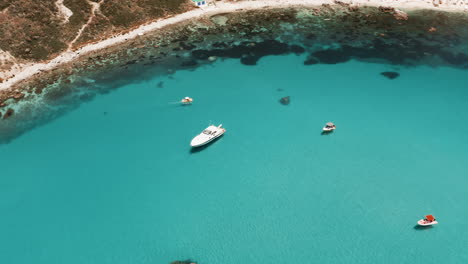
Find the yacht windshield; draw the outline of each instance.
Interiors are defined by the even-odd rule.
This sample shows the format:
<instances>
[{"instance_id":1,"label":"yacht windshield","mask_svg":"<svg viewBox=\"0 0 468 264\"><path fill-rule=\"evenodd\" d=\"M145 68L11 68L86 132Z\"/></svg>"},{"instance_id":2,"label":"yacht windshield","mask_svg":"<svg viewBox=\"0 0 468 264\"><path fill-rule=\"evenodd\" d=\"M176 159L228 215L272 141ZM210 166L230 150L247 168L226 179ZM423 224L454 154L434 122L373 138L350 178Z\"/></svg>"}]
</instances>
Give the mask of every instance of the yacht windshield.
<instances>
[{"instance_id":1,"label":"yacht windshield","mask_svg":"<svg viewBox=\"0 0 468 264\"><path fill-rule=\"evenodd\" d=\"M211 131L207 129L206 129L201 133L208 135L212 134L211 133Z\"/></svg>"}]
</instances>

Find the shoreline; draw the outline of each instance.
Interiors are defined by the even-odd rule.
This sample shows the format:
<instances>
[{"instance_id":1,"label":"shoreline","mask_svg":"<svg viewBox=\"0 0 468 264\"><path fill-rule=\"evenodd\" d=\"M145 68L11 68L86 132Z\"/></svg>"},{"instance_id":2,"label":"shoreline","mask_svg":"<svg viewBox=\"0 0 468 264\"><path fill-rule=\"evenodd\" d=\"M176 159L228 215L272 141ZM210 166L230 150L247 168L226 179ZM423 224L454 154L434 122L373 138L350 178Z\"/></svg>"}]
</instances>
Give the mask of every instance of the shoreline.
<instances>
[{"instance_id":1,"label":"shoreline","mask_svg":"<svg viewBox=\"0 0 468 264\"><path fill-rule=\"evenodd\" d=\"M464 12L468 11L468 4L460 6L455 4L443 4L436 7L432 2L413 1L409 0L401 2L397 0L377 1L367 0L345 0L341 1L321 0L250 0L243 0L236 2L215 2L211 5L193 10L167 18L161 19L141 26L127 33L119 35L113 36L105 40L86 45L74 51L66 51L45 63L33 63L22 65L19 69L7 71L12 77L5 79L0 85L0 93L11 88L23 81L30 79L43 72L47 72L67 63L69 63L89 53L101 50L121 44L167 26L173 25L184 21L203 16L212 16L218 14L249 10L268 8L281 8L299 6L306 6L311 7L326 4L334 5L343 4L357 6L382 6L396 8L400 8L405 10L426 9L454 12Z\"/></svg>"}]
</instances>

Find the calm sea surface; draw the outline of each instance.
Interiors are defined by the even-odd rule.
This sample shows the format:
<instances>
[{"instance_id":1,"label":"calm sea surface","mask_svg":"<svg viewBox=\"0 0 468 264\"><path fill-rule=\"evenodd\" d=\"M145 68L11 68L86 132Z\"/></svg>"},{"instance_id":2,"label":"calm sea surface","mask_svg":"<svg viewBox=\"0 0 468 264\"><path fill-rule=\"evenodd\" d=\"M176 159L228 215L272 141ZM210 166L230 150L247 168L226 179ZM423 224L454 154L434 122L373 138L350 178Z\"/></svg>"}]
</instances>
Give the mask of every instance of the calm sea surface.
<instances>
[{"instance_id":1,"label":"calm sea surface","mask_svg":"<svg viewBox=\"0 0 468 264\"><path fill-rule=\"evenodd\" d=\"M106 95L102 95L61 117L28 132L8 144L0 145L0 263L11 264L164 264L176 260L191 259L201 264L279 263L468 263L468 230L464 228L468 213L468 121L468 71L454 68L401 67L352 61L334 65L303 65L304 56L266 56L255 66L244 66L237 60L220 60L192 71L178 71L171 77L159 77L126 85ZM210 123L223 125L228 131L222 138L200 151L190 151L189 141ZM426 214L434 214L440 225L426 229L417 229L414 224ZM321 128L328 120L337 124L337 131L328 135L321 135ZM184 107L175 103L185 96L194 97L194 105ZM385 71L396 71L402 75L392 80L380 75ZM290 95L290 105L279 104L279 98ZM162 80L164 88L157 88Z\"/></svg>"}]
</instances>

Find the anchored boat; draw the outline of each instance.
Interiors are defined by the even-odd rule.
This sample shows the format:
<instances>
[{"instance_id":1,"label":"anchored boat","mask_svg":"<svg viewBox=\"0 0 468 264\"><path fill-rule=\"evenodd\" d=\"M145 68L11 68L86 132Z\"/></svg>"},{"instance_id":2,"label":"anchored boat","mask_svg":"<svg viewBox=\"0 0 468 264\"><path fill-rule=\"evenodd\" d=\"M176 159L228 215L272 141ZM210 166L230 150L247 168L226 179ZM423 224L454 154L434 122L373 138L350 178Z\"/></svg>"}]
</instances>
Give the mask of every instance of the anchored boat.
<instances>
[{"instance_id":1,"label":"anchored boat","mask_svg":"<svg viewBox=\"0 0 468 264\"><path fill-rule=\"evenodd\" d=\"M433 225L438 224L438 223L434 217L435 216L430 215L426 215L425 218L418 221L417 224L421 226L429 226Z\"/></svg>"},{"instance_id":2,"label":"anchored boat","mask_svg":"<svg viewBox=\"0 0 468 264\"><path fill-rule=\"evenodd\" d=\"M181 102L183 105L188 105L192 103L193 102L193 98L187 97L186 97L182 99Z\"/></svg>"},{"instance_id":3,"label":"anchored boat","mask_svg":"<svg viewBox=\"0 0 468 264\"><path fill-rule=\"evenodd\" d=\"M227 131L223 128L221 123L219 126L210 125L205 129L198 135L193 138L190 144L193 147L197 147L202 146L209 143L210 142L221 136Z\"/></svg>"},{"instance_id":4,"label":"anchored boat","mask_svg":"<svg viewBox=\"0 0 468 264\"><path fill-rule=\"evenodd\" d=\"M336 126L331 122L329 122L323 127L323 131L326 132L330 132L336 129Z\"/></svg>"}]
</instances>

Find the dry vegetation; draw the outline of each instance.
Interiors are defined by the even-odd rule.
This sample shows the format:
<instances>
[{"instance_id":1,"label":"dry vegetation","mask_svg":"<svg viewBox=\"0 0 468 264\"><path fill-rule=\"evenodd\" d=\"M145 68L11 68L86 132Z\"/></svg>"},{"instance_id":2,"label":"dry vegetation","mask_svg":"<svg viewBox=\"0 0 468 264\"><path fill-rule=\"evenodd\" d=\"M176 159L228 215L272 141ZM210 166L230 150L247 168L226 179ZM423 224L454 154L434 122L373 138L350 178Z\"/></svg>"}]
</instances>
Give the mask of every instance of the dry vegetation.
<instances>
[{"instance_id":1,"label":"dry vegetation","mask_svg":"<svg viewBox=\"0 0 468 264\"><path fill-rule=\"evenodd\" d=\"M76 38L79 30L87 23L91 16L92 4L101 2L97 0L64 0L63 4L74 13L65 23L59 14L55 0L0 0L0 49L8 52L16 58L29 61L39 61L49 59L68 48L69 43ZM86 43L100 40L110 35L126 31L143 23L174 14L181 13L194 7L189 0L104 0L80 36L74 43L72 48L76 48Z\"/></svg>"}]
</instances>

